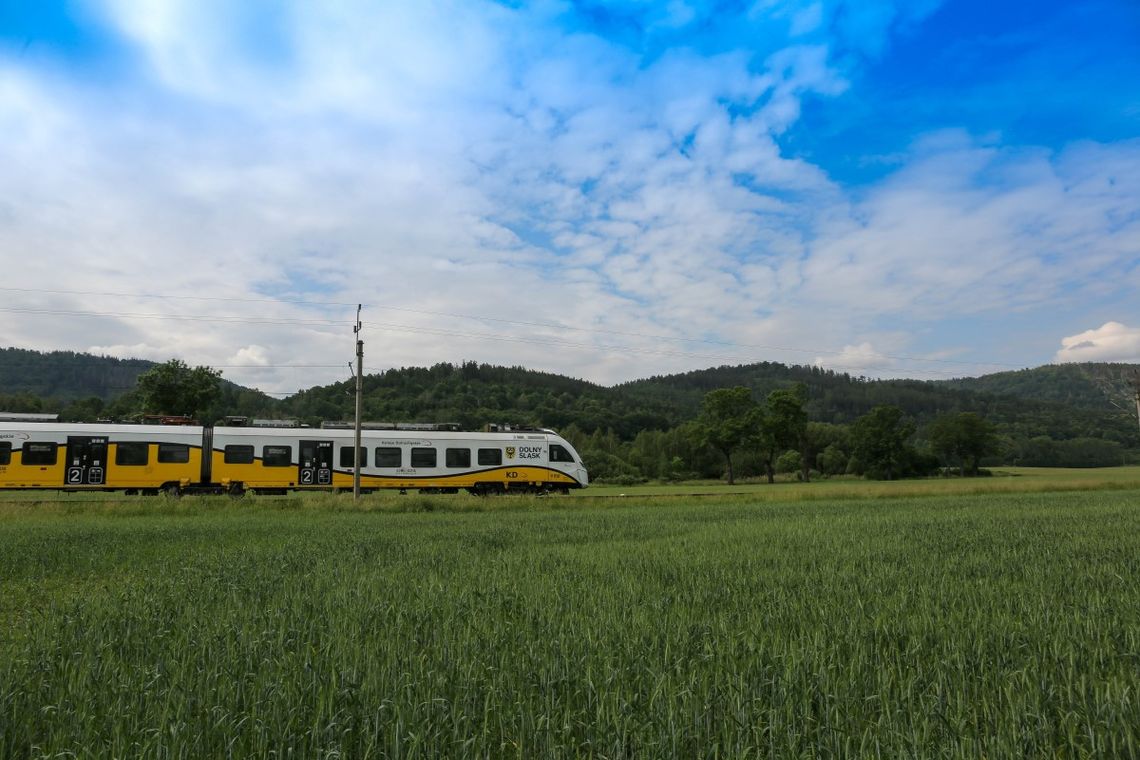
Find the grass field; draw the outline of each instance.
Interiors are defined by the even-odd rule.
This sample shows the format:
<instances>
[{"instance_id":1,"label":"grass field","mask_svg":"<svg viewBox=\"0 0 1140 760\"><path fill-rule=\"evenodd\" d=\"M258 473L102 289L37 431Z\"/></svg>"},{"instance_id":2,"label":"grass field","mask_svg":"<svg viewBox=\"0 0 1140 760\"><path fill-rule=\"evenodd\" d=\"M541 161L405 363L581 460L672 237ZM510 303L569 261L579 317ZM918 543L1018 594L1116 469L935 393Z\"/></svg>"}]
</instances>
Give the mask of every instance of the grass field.
<instances>
[{"instance_id":1,"label":"grass field","mask_svg":"<svg viewBox=\"0 0 1140 760\"><path fill-rule=\"evenodd\" d=\"M759 481L740 483L730 487L719 481L625 486L596 485L573 494L580 497L654 495L722 495L726 493L746 494L767 501L808 500L831 500L849 498L891 498L934 495L963 494L1018 493L1073 490L1140 489L1140 466L1076 469L1008 467L994 468L992 477L970 478L931 478L886 482L847 477L820 479L806 484L798 482L790 475L781 475L775 484Z\"/></svg>"},{"instance_id":2,"label":"grass field","mask_svg":"<svg viewBox=\"0 0 1140 760\"><path fill-rule=\"evenodd\" d=\"M834 756L933 757L1140 756L1140 469L1112 473L1039 473L972 481L790 484L708 496L606 498L602 488L577 498L517 499L376 496L355 505L345 496L226 499L10 498L0 508L0 757L765 757Z\"/></svg>"}]
</instances>

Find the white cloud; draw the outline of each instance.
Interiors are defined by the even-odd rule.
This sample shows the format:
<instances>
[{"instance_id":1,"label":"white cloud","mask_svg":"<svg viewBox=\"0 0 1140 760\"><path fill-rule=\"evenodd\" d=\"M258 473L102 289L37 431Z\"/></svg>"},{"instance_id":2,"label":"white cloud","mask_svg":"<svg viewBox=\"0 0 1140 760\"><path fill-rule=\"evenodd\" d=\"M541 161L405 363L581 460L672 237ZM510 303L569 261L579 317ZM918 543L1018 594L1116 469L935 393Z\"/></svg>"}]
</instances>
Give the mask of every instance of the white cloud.
<instances>
[{"instance_id":1,"label":"white cloud","mask_svg":"<svg viewBox=\"0 0 1140 760\"><path fill-rule=\"evenodd\" d=\"M1116 272L1129 270L1140 241L1140 219L1135 215L1140 184L1130 173L1140 171L1140 142L1106 146L1076 145L1055 156L1041 150L1000 149L960 135L943 135L919 145L908 165L877 187L845 217L836 217L825 227L805 268L807 283L803 296L831 304L844 304L856 316L907 313L922 320L1074 304L1112 286Z\"/></svg>"},{"instance_id":2,"label":"white cloud","mask_svg":"<svg viewBox=\"0 0 1140 760\"><path fill-rule=\"evenodd\" d=\"M878 370L883 369L885 364L889 364L890 360L882 355L868 342L864 342L858 345L845 345L837 355L825 357L817 356L813 363L817 366L824 367L839 366L850 371L864 370L870 368Z\"/></svg>"},{"instance_id":3,"label":"white cloud","mask_svg":"<svg viewBox=\"0 0 1140 760\"><path fill-rule=\"evenodd\" d=\"M1062 348L1057 351L1053 361L1060 363L1083 362L1109 362L1140 363L1140 327L1130 327L1118 322L1110 321L1098 328L1088 330L1073 336L1061 338Z\"/></svg>"},{"instance_id":4,"label":"white cloud","mask_svg":"<svg viewBox=\"0 0 1140 760\"><path fill-rule=\"evenodd\" d=\"M88 346L82 349L85 352L100 356L105 356L125 359L129 358L146 359L159 362L167 361L172 358L167 347L150 345L145 343L139 343L128 345L96 345Z\"/></svg>"},{"instance_id":5,"label":"white cloud","mask_svg":"<svg viewBox=\"0 0 1140 760\"><path fill-rule=\"evenodd\" d=\"M242 348L231 357L228 361L233 364L247 364L261 367L265 367L269 365L271 360L267 347L256 345L251 345Z\"/></svg>"}]
</instances>

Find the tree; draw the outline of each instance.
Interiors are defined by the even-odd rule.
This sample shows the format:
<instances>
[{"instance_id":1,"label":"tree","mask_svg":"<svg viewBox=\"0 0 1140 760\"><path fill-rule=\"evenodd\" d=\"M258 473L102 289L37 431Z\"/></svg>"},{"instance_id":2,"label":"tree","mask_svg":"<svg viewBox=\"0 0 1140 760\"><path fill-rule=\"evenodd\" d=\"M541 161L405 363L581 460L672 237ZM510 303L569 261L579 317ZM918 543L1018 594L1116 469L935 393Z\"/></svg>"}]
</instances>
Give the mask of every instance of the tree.
<instances>
[{"instance_id":1,"label":"tree","mask_svg":"<svg viewBox=\"0 0 1140 760\"><path fill-rule=\"evenodd\" d=\"M829 423L815 422L808 422L803 433L801 448L801 478L805 483L809 480L811 468L815 468L818 472L826 475L839 473L845 470L847 461L846 452L846 428Z\"/></svg>"},{"instance_id":2,"label":"tree","mask_svg":"<svg viewBox=\"0 0 1140 760\"><path fill-rule=\"evenodd\" d=\"M61 419L68 421L92 422L98 419L105 409L106 405L102 399L96 396L91 396L85 399L73 401L60 412Z\"/></svg>"},{"instance_id":3,"label":"tree","mask_svg":"<svg viewBox=\"0 0 1140 760\"><path fill-rule=\"evenodd\" d=\"M849 459L848 454L836 443L831 443L824 448L817 458L818 468L821 473L825 476L837 475L842 474L847 470Z\"/></svg>"},{"instance_id":4,"label":"tree","mask_svg":"<svg viewBox=\"0 0 1140 760\"><path fill-rule=\"evenodd\" d=\"M204 410L219 393L219 379L222 372L203 366L191 368L179 359L172 359L156 366L138 377L138 390L144 411L148 413L192 416Z\"/></svg>"},{"instance_id":5,"label":"tree","mask_svg":"<svg viewBox=\"0 0 1140 760\"><path fill-rule=\"evenodd\" d=\"M789 449L779 456L775 462L775 471L778 473L792 473L801 470L801 453L793 449Z\"/></svg>"},{"instance_id":6,"label":"tree","mask_svg":"<svg viewBox=\"0 0 1140 760\"><path fill-rule=\"evenodd\" d=\"M695 431L701 441L720 452L725 458L728 484L734 484L732 454L745 443L755 430L757 407L751 396L751 392L747 387L739 386L731 389L725 388L713 390L705 395Z\"/></svg>"},{"instance_id":7,"label":"tree","mask_svg":"<svg viewBox=\"0 0 1140 760\"><path fill-rule=\"evenodd\" d=\"M931 423L926 432L933 450L948 468L951 461L958 461L962 475L977 474L981 458L998 452L998 439L995 426L971 411L957 414L940 416Z\"/></svg>"},{"instance_id":8,"label":"tree","mask_svg":"<svg viewBox=\"0 0 1140 760\"><path fill-rule=\"evenodd\" d=\"M903 417L902 409L889 405L879 405L855 421L852 427L852 436L854 444L854 454L869 475L891 480L901 473L909 454L907 440L915 431L915 423Z\"/></svg>"},{"instance_id":9,"label":"tree","mask_svg":"<svg viewBox=\"0 0 1140 760\"><path fill-rule=\"evenodd\" d=\"M807 427L807 416L804 406L806 399L806 386L798 382L794 387L787 389L776 389L769 394L759 419L757 439L769 483L774 483L775 465L776 458L789 449L802 450Z\"/></svg>"}]
</instances>

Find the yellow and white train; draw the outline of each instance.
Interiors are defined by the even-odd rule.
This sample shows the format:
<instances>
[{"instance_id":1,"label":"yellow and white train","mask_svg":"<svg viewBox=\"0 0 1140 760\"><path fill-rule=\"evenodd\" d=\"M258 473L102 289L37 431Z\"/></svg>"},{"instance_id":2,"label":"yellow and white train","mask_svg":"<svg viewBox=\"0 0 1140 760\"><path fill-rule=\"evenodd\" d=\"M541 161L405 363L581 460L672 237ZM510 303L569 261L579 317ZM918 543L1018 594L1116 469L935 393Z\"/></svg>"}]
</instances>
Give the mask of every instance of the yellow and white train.
<instances>
[{"instance_id":1,"label":"yellow and white train","mask_svg":"<svg viewBox=\"0 0 1140 760\"><path fill-rule=\"evenodd\" d=\"M130 493L268 493L352 489L354 477L354 429L292 428L21 422L0 422L0 489L45 489L75 491L121 490ZM437 429L425 424L411 429L370 429L362 430L360 479L362 491L394 489L450 493L463 489L476 494L565 492L588 485L588 473L574 448L552 430L510 429L482 432Z\"/></svg>"}]
</instances>

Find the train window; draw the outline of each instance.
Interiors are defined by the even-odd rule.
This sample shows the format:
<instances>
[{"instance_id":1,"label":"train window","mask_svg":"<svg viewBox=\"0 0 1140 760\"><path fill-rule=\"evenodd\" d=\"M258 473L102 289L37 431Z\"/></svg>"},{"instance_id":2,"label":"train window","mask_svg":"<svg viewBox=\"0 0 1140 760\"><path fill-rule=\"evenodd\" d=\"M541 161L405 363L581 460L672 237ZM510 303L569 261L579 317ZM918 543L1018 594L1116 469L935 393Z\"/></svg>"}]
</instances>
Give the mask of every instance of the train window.
<instances>
[{"instance_id":1,"label":"train window","mask_svg":"<svg viewBox=\"0 0 1140 760\"><path fill-rule=\"evenodd\" d=\"M559 462L574 463L574 458L565 448L558 444L551 444L549 451L549 460L552 462Z\"/></svg>"},{"instance_id":2,"label":"train window","mask_svg":"<svg viewBox=\"0 0 1140 760\"><path fill-rule=\"evenodd\" d=\"M375 450L375 466L382 468L398 468L402 466L402 450L398 447L377 447Z\"/></svg>"},{"instance_id":3,"label":"train window","mask_svg":"<svg viewBox=\"0 0 1140 760\"><path fill-rule=\"evenodd\" d=\"M464 448L446 448L445 457L446 466L450 468L469 468L471 464L471 454L470 449Z\"/></svg>"},{"instance_id":4,"label":"train window","mask_svg":"<svg viewBox=\"0 0 1140 760\"><path fill-rule=\"evenodd\" d=\"M353 459L353 447L347 446L340 449L340 466L343 468L351 468L355 466ZM363 467L367 467L367 450L364 446L359 448L361 461L359 466Z\"/></svg>"},{"instance_id":5,"label":"train window","mask_svg":"<svg viewBox=\"0 0 1140 760\"><path fill-rule=\"evenodd\" d=\"M415 468L429 468L436 467L437 459L437 453L435 448L411 448L411 466Z\"/></svg>"},{"instance_id":6,"label":"train window","mask_svg":"<svg viewBox=\"0 0 1140 760\"><path fill-rule=\"evenodd\" d=\"M189 462L189 446L184 444L160 443L159 445L157 458L159 463L180 464Z\"/></svg>"},{"instance_id":7,"label":"train window","mask_svg":"<svg viewBox=\"0 0 1140 760\"><path fill-rule=\"evenodd\" d=\"M263 448L262 458L263 466L270 467L287 467L292 465L292 451L291 446L273 445L265 445Z\"/></svg>"},{"instance_id":8,"label":"train window","mask_svg":"<svg viewBox=\"0 0 1140 760\"><path fill-rule=\"evenodd\" d=\"M497 448L479 448L477 460L479 465L491 465L489 466L501 465L503 460L502 455L502 450Z\"/></svg>"},{"instance_id":9,"label":"train window","mask_svg":"<svg viewBox=\"0 0 1140 760\"><path fill-rule=\"evenodd\" d=\"M12 446L11 442L0 442L0 465L7 465L10 463Z\"/></svg>"},{"instance_id":10,"label":"train window","mask_svg":"<svg viewBox=\"0 0 1140 760\"><path fill-rule=\"evenodd\" d=\"M254 462L255 454L253 445L227 445L224 449L224 462L227 464L250 464Z\"/></svg>"},{"instance_id":11,"label":"train window","mask_svg":"<svg viewBox=\"0 0 1140 760\"><path fill-rule=\"evenodd\" d=\"M23 455L22 460L25 465L55 465L57 458L57 444L46 442L26 442L23 447Z\"/></svg>"},{"instance_id":12,"label":"train window","mask_svg":"<svg viewBox=\"0 0 1140 760\"><path fill-rule=\"evenodd\" d=\"M143 466L148 464L149 460L149 444L142 442L121 442L116 444L115 464L119 466Z\"/></svg>"}]
</instances>

